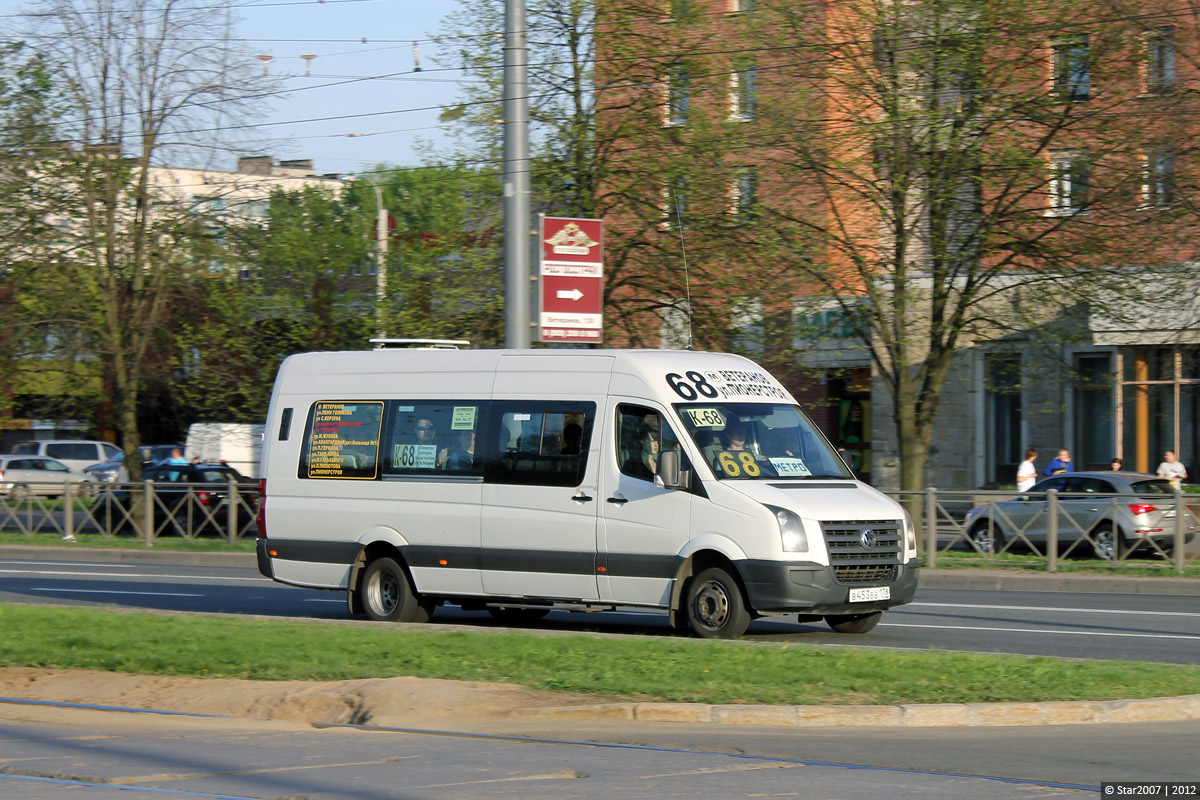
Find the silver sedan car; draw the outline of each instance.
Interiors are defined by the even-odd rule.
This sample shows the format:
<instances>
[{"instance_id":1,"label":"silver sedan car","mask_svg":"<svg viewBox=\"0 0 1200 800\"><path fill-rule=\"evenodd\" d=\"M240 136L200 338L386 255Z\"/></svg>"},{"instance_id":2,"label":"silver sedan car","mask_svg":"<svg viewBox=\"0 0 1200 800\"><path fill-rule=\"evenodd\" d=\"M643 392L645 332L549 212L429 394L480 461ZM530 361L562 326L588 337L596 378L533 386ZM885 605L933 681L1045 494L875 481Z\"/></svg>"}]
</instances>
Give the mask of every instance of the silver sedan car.
<instances>
[{"instance_id":1,"label":"silver sedan car","mask_svg":"<svg viewBox=\"0 0 1200 800\"><path fill-rule=\"evenodd\" d=\"M1008 500L997 501L971 509L965 517L964 527L975 546L984 553L1003 552L1017 542L1044 549L1050 518L1047 490L1055 489L1058 493L1056 517L1059 543L1076 555L1092 554L1105 560L1119 559L1140 548L1154 552L1170 553L1173 547L1176 527L1176 511L1173 489L1168 481L1144 473L1118 471L1065 473L1045 478L1028 491ZM1185 542L1192 541L1199 520L1185 502L1184 507Z\"/></svg>"},{"instance_id":2,"label":"silver sedan car","mask_svg":"<svg viewBox=\"0 0 1200 800\"><path fill-rule=\"evenodd\" d=\"M22 502L33 495L50 496L62 496L67 485L71 485L75 496L88 497L95 496L96 478L71 470L62 462L48 457L24 455L0 455L0 495L5 496L12 502Z\"/></svg>"}]
</instances>

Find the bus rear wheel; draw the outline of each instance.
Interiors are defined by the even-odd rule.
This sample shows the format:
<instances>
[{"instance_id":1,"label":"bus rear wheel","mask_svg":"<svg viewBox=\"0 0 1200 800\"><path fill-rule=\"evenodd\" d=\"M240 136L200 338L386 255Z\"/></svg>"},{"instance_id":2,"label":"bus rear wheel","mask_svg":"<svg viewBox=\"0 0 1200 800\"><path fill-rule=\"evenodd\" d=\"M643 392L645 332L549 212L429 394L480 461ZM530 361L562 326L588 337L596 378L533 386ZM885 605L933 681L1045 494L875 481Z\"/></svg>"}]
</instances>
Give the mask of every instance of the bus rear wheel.
<instances>
[{"instance_id":1,"label":"bus rear wheel","mask_svg":"<svg viewBox=\"0 0 1200 800\"><path fill-rule=\"evenodd\" d=\"M432 612L432 604L425 601L414 592L407 573L395 559L383 557L369 563L359 586L361 606L371 620L399 622L428 622Z\"/></svg>"}]
</instances>

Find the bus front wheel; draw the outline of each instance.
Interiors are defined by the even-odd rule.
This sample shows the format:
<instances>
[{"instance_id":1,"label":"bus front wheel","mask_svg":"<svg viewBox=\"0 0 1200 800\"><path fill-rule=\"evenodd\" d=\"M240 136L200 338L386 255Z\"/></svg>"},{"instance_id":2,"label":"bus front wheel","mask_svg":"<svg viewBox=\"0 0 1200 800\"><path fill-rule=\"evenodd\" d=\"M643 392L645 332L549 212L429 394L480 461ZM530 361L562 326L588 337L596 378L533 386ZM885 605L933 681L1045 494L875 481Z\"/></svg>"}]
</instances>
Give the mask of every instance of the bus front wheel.
<instances>
[{"instance_id":1,"label":"bus front wheel","mask_svg":"<svg viewBox=\"0 0 1200 800\"><path fill-rule=\"evenodd\" d=\"M704 570L691 581L687 595L688 620L693 631L702 638L737 639L745 632L751 619L737 581L722 568L715 567Z\"/></svg>"}]
</instances>

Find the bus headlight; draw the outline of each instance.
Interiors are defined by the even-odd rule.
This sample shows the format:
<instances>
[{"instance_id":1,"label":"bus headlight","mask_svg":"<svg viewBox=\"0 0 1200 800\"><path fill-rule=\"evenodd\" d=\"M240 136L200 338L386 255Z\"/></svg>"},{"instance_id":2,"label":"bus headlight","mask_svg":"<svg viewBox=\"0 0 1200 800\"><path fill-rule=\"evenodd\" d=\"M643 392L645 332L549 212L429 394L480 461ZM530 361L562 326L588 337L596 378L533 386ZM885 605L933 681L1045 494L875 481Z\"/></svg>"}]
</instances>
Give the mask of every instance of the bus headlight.
<instances>
[{"instance_id":1,"label":"bus headlight","mask_svg":"<svg viewBox=\"0 0 1200 800\"><path fill-rule=\"evenodd\" d=\"M903 514L904 528L905 532L906 552L912 552L915 554L917 547L915 526L908 511L904 509Z\"/></svg>"},{"instance_id":2,"label":"bus headlight","mask_svg":"<svg viewBox=\"0 0 1200 800\"><path fill-rule=\"evenodd\" d=\"M788 510L769 505L765 506L773 515L778 525L781 538L783 552L808 552L807 538L801 521L798 516Z\"/></svg>"}]
</instances>

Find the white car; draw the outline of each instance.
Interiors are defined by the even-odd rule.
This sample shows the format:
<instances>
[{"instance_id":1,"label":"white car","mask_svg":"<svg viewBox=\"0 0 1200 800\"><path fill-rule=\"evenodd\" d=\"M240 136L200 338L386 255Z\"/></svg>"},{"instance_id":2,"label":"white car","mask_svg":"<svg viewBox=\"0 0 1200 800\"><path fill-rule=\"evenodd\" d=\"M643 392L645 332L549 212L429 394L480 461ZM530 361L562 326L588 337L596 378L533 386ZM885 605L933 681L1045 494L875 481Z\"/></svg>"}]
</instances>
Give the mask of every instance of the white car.
<instances>
[{"instance_id":1,"label":"white car","mask_svg":"<svg viewBox=\"0 0 1200 800\"><path fill-rule=\"evenodd\" d=\"M109 442L94 440L37 440L17 443L12 449L12 455L45 457L59 461L66 465L69 469L81 471L87 467L114 459L122 450Z\"/></svg>"},{"instance_id":2,"label":"white car","mask_svg":"<svg viewBox=\"0 0 1200 800\"><path fill-rule=\"evenodd\" d=\"M0 456L0 493L13 502L21 502L33 495L52 496L61 496L70 483L76 496L87 497L94 496L96 488L95 478L70 469L62 462L51 458L21 455Z\"/></svg>"}]
</instances>

